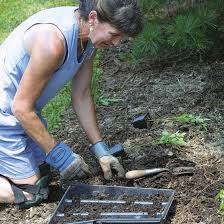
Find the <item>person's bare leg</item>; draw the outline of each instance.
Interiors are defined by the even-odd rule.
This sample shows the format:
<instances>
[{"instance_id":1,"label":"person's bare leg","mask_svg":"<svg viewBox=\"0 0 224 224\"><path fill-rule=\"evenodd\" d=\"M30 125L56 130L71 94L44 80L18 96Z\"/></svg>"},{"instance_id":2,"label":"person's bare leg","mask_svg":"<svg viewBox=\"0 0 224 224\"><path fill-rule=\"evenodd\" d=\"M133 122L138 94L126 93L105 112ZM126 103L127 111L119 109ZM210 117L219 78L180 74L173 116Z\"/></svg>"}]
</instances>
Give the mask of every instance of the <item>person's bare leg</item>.
<instances>
[{"instance_id":1,"label":"person's bare leg","mask_svg":"<svg viewBox=\"0 0 224 224\"><path fill-rule=\"evenodd\" d=\"M2 177L0 177L0 203L13 203L14 201L14 195L13 195L11 186L9 182L6 178Z\"/></svg>"},{"instance_id":2,"label":"person's bare leg","mask_svg":"<svg viewBox=\"0 0 224 224\"><path fill-rule=\"evenodd\" d=\"M15 200L13 192L11 186L10 182L5 178L1 176L0 177L0 203L14 203ZM38 175L35 175L29 178L23 179L12 179L10 180L16 184L27 184L34 185L40 177L39 173ZM33 197L32 194L25 192L24 193L25 197L26 195L27 200L32 200Z\"/></svg>"}]
</instances>

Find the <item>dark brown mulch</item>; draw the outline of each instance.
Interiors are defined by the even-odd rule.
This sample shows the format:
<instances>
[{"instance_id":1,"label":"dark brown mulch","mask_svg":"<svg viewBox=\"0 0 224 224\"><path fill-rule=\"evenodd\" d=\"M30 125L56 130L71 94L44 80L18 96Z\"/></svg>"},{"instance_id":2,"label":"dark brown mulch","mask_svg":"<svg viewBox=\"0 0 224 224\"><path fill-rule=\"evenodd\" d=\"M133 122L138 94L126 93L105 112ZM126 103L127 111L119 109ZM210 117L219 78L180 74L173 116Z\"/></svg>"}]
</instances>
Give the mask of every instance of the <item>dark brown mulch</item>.
<instances>
[{"instance_id":1,"label":"dark brown mulch","mask_svg":"<svg viewBox=\"0 0 224 224\"><path fill-rule=\"evenodd\" d=\"M196 63L190 62L161 67L153 68L147 60L134 66L123 60L119 60L117 56L121 50L125 52L125 45L124 48L110 50L106 51L102 61L102 66L104 74L100 82L100 87L104 96L108 98L119 98L120 101L111 105L97 107L97 115L104 137L111 146L116 143L123 143L127 154L125 157L119 158L126 171L136 169L164 167L194 166L195 172L190 175L173 175L167 172L134 180L126 180L115 177L109 182L104 180L102 172L95 159L88 150L88 141L78 124L77 119L71 108L64 113L63 125L54 135L59 139L63 140L73 148L75 152L79 153L91 167L93 172L92 177L81 182L92 184L97 184L162 188L176 189L175 199L166 223L179 224L192 224L196 223L217 224L224 223L222 219L217 213L219 203L215 200L215 196L219 190L224 188L224 177L222 152L224 148L224 109L223 66L223 62L210 62ZM47 223L63 193L57 174L54 173L49 201L37 207L22 212L12 207L0 207L0 223L4 224L9 223L31 223L38 224ZM174 132L183 130L186 134L185 139L188 145L181 147L152 145L152 141L158 138L163 130ZM184 126L170 119L184 112L203 116L209 119L207 130L203 130L199 127L190 124ZM132 123L135 116L149 112L154 123L149 129L137 129L133 127Z\"/></svg>"}]
</instances>

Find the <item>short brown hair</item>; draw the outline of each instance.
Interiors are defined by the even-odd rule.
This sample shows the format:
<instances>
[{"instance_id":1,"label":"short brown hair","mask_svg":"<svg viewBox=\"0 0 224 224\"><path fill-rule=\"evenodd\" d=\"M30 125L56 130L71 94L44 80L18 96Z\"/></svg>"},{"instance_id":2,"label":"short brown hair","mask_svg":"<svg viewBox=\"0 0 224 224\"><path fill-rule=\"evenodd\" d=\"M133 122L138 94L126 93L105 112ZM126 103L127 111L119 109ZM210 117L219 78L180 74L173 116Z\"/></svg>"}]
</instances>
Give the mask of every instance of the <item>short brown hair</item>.
<instances>
[{"instance_id":1,"label":"short brown hair","mask_svg":"<svg viewBox=\"0 0 224 224\"><path fill-rule=\"evenodd\" d=\"M106 22L110 24L116 28L123 33L129 36L134 36L141 32L143 28L143 16L137 4L137 0L80 0L79 9L80 14L81 18L85 21L87 21L89 13L93 10L97 11L98 19L101 22Z\"/></svg>"}]
</instances>

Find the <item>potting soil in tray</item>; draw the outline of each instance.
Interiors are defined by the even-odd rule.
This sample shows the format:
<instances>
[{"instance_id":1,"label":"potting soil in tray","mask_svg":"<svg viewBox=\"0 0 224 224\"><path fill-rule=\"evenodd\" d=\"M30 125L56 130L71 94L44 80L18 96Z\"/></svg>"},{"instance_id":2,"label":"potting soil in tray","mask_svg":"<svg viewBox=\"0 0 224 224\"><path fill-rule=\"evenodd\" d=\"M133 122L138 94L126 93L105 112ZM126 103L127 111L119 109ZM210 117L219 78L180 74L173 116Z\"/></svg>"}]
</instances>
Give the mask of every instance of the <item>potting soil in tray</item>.
<instances>
[{"instance_id":1,"label":"potting soil in tray","mask_svg":"<svg viewBox=\"0 0 224 224\"><path fill-rule=\"evenodd\" d=\"M97 220L101 223L160 223L160 221L165 219L172 202L174 194L174 190L164 189L141 188L127 187L113 186L93 185L79 184L70 186L66 192L54 214L49 223L49 224L56 223L95 223L87 220Z\"/></svg>"}]
</instances>

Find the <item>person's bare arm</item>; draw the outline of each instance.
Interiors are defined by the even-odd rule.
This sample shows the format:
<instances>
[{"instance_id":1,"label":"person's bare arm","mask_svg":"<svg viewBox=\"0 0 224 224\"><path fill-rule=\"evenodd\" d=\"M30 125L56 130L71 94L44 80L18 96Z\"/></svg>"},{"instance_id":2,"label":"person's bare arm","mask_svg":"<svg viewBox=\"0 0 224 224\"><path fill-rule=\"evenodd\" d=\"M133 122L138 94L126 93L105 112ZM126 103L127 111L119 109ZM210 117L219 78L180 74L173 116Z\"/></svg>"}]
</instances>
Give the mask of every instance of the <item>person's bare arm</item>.
<instances>
[{"instance_id":1,"label":"person's bare arm","mask_svg":"<svg viewBox=\"0 0 224 224\"><path fill-rule=\"evenodd\" d=\"M86 62L75 77L73 81L73 89L72 93L73 99L73 105L74 109L78 116L80 123L92 144L90 150L99 160L100 165L104 173L104 177L108 180L112 178L112 168L118 172L118 176L123 177L125 173L125 171L122 166L116 158L110 155L109 149L104 141L103 141L97 124L95 110L93 101L91 96L90 87L93 65L92 60Z\"/></svg>"},{"instance_id":2,"label":"person's bare arm","mask_svg":"<svg viewBox=\"0 0 224 224\"><path fill-rule=\"evenodd\" d=\"M64 39L60 36L60 32L57 28L52 25L48 24L49 25L38 25L35 29L31 28L25 35L25 45L30 55L30 59L27 67L23 75L13 101L12 108L12 112L20 122L22 126L28 135L47 153L55 146L56 142L54 138L50 134L42 123L37 115L34 110L35 103L38 98L41 94L44 88L54 72L58 68L62 61L64 56Z\"/></svg>"},{"instance_id":3,"label":"person's bare arm","mask_svg":"<svg viewBox=\"0 0 224 224\"><path fill-rule=\"evenodd\" d=\"M96 143L98 141L102 140L102 138L97 124L94 103L91 94L91 87L90 89L92 75L93 71L93 59L90 59L83 64L79 71L76 75L73 80L72 87L72 99L74 111L75 111L78 117L80 123L82 127L87 135L88 138L92 144Z\"/></svg>"}]
</instances>

